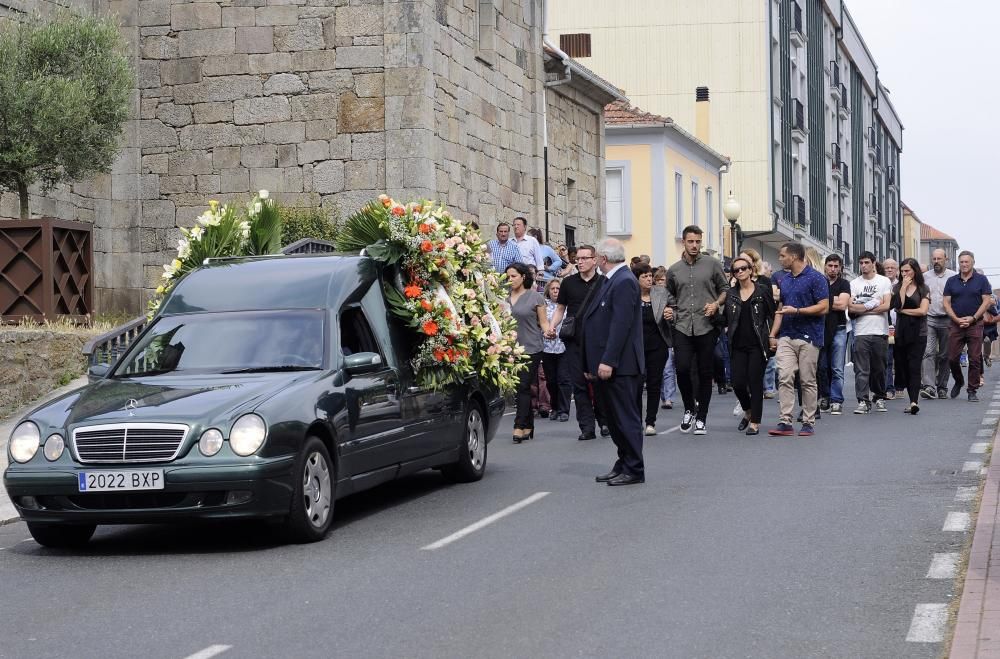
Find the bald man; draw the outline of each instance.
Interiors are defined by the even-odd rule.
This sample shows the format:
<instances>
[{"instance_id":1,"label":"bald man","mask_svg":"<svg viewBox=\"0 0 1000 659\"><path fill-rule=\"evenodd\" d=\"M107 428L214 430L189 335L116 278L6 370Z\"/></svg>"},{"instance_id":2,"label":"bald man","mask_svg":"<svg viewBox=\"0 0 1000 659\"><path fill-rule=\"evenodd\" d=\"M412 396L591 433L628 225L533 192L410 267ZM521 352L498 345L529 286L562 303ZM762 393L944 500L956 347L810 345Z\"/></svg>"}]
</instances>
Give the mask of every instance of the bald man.
<instances>
[{"instance_id":1,"label":"bald man","mask_svg":"<svg viewBox=\"0 0 1000 659\"><path fill-rule=\"evenodd\" d=\"M948 268L948 260L946 252L941 249L935 249L931 256L931 267L925 274L925 282L930 290L930 305L927 318L928 330L928 339L922 366L922 382L921 397L927 399L941 398L945 400L948 396L948 386L950 371L948 361L948 340L951 322L943 304L945 284L956 272Z\"/></svg>"}]
</instances>

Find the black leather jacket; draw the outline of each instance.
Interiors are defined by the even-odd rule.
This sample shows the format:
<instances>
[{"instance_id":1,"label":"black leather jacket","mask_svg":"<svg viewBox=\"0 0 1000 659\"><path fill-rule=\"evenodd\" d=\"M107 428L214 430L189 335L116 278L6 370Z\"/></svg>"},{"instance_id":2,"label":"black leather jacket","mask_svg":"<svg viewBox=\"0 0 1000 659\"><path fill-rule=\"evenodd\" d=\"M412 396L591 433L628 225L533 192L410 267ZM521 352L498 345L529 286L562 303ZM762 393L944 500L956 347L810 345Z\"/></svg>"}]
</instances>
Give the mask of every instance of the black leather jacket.
<instances>
[{"instance_id":1,"label":"black leather jacket","mask_svg":"<svg viewBox=\"0 0 1000 659\"><path fill-rule=\"evenodd\" d=\"M756 283L756 290L747 302L742 301L738 284L728 290L725 305L725 313L728 329L729 346L732 352L735 337L740 319L743 304L751 304L754 327L758 342L766 360L771 354L769 340L771 328L773 324L776 308L772 291L766 286Z\"/></svg>"}]
</instances>

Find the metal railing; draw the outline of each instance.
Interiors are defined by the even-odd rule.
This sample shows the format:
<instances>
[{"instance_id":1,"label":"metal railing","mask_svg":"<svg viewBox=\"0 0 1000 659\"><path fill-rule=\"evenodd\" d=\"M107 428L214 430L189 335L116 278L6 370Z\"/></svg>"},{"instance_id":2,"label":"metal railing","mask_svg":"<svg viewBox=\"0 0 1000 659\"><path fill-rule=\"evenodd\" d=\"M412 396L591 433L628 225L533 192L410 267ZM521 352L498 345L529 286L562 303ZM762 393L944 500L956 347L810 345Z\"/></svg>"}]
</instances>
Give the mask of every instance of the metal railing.
<instances>
[{"instance_id":1,"label":"metal railing","mask_svg":"<svg viewBox=\"0 0 1000 659\"><path fill-rule=\"evenodd\" d=\"M101 364L113 364L127 350L129 346L144 330L148 322L144 314L87 342L81 352L87 357L89 366ZM336 252L336 246L331 242L319 239L305 238L283 248L280 253L285 255L306 254L320 254Z\"/></svg>"}]
</instances>

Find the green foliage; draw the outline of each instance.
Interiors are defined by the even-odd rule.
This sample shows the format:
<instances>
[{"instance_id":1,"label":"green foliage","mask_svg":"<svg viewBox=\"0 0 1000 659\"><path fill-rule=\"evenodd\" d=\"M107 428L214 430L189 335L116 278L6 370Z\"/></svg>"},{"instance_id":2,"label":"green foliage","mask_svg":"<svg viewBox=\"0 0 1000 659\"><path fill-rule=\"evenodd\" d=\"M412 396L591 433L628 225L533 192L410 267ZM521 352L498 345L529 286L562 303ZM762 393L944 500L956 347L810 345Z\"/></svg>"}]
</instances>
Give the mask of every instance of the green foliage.
<instances>
[{"instance_id":1,"label":"green foliage","mask_svg":"<svg viewBox=\"0 0 1000 659\"><path fill-rule=\"evenodd\" d=\"M78 180L91 174L109 172L118 153L121 134L130 111L130 96L135 84L135 77L126 54L126 44L113 20L62 11L47 19L35 16L0 23L0 188L19 192L22 217L28 217L27 186L40 181L46 189L62 181Z\"/></svg>"},{"instance_id":2,"label":"green foliage","mask_svg":"<svg viewBox=\"0 0 1000 659\"><path fill-rule=\"evenodd\" d=\"M388 230L383 228L385 216L387 212L381 203L373 201L348 218L337 237L337 248L342 251L353 252L368 248L389 238Z\"/></svg>"},{"instance_id":3,"label":"green foliage","mask_svg":"<svg viewBox=\"0 0 1000 659\"><path fill-rule=\"evenodd\" d=\"M282 246L282 221L278 205L270 198L256 200L249 210L250 224L250 231L246 248L248 255L263 255L279 253Z\"/></svg>"},{"instance_id":4,"label":"green foliage","mask_svg":"<svg viewBox=\"0 0 1000 659\"><path fill-rule=\"evenodd\" d=\"M305 238L311 238L336 242L340 228L336 210L331 212L317 205L308 207L280 207L279 211L283 227L281 237L282 245L286 246Z\"/></svg>"}]
</instances>

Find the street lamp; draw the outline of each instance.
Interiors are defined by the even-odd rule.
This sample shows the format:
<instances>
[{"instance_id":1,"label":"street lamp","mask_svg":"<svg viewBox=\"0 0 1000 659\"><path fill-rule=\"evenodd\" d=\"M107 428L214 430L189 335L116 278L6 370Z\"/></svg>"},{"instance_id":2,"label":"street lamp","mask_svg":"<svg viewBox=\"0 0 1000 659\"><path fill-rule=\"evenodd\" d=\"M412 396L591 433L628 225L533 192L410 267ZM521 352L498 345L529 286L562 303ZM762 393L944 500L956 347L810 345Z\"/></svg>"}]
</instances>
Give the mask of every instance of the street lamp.
<instances>
[{"instance_id":1,"label":"street lamp","mask_svg":"<svg viewBox=\"0 0 1000 659\"><path fill-rule=\"evenodd\" d=\"M724 215L730 224L731 232L732 258L736 258L739 253L739 238L740 228L738 222L741 212L741 207L731 190L729 196L724 206L723 211Z\"/></svg>"}]
</instances>

